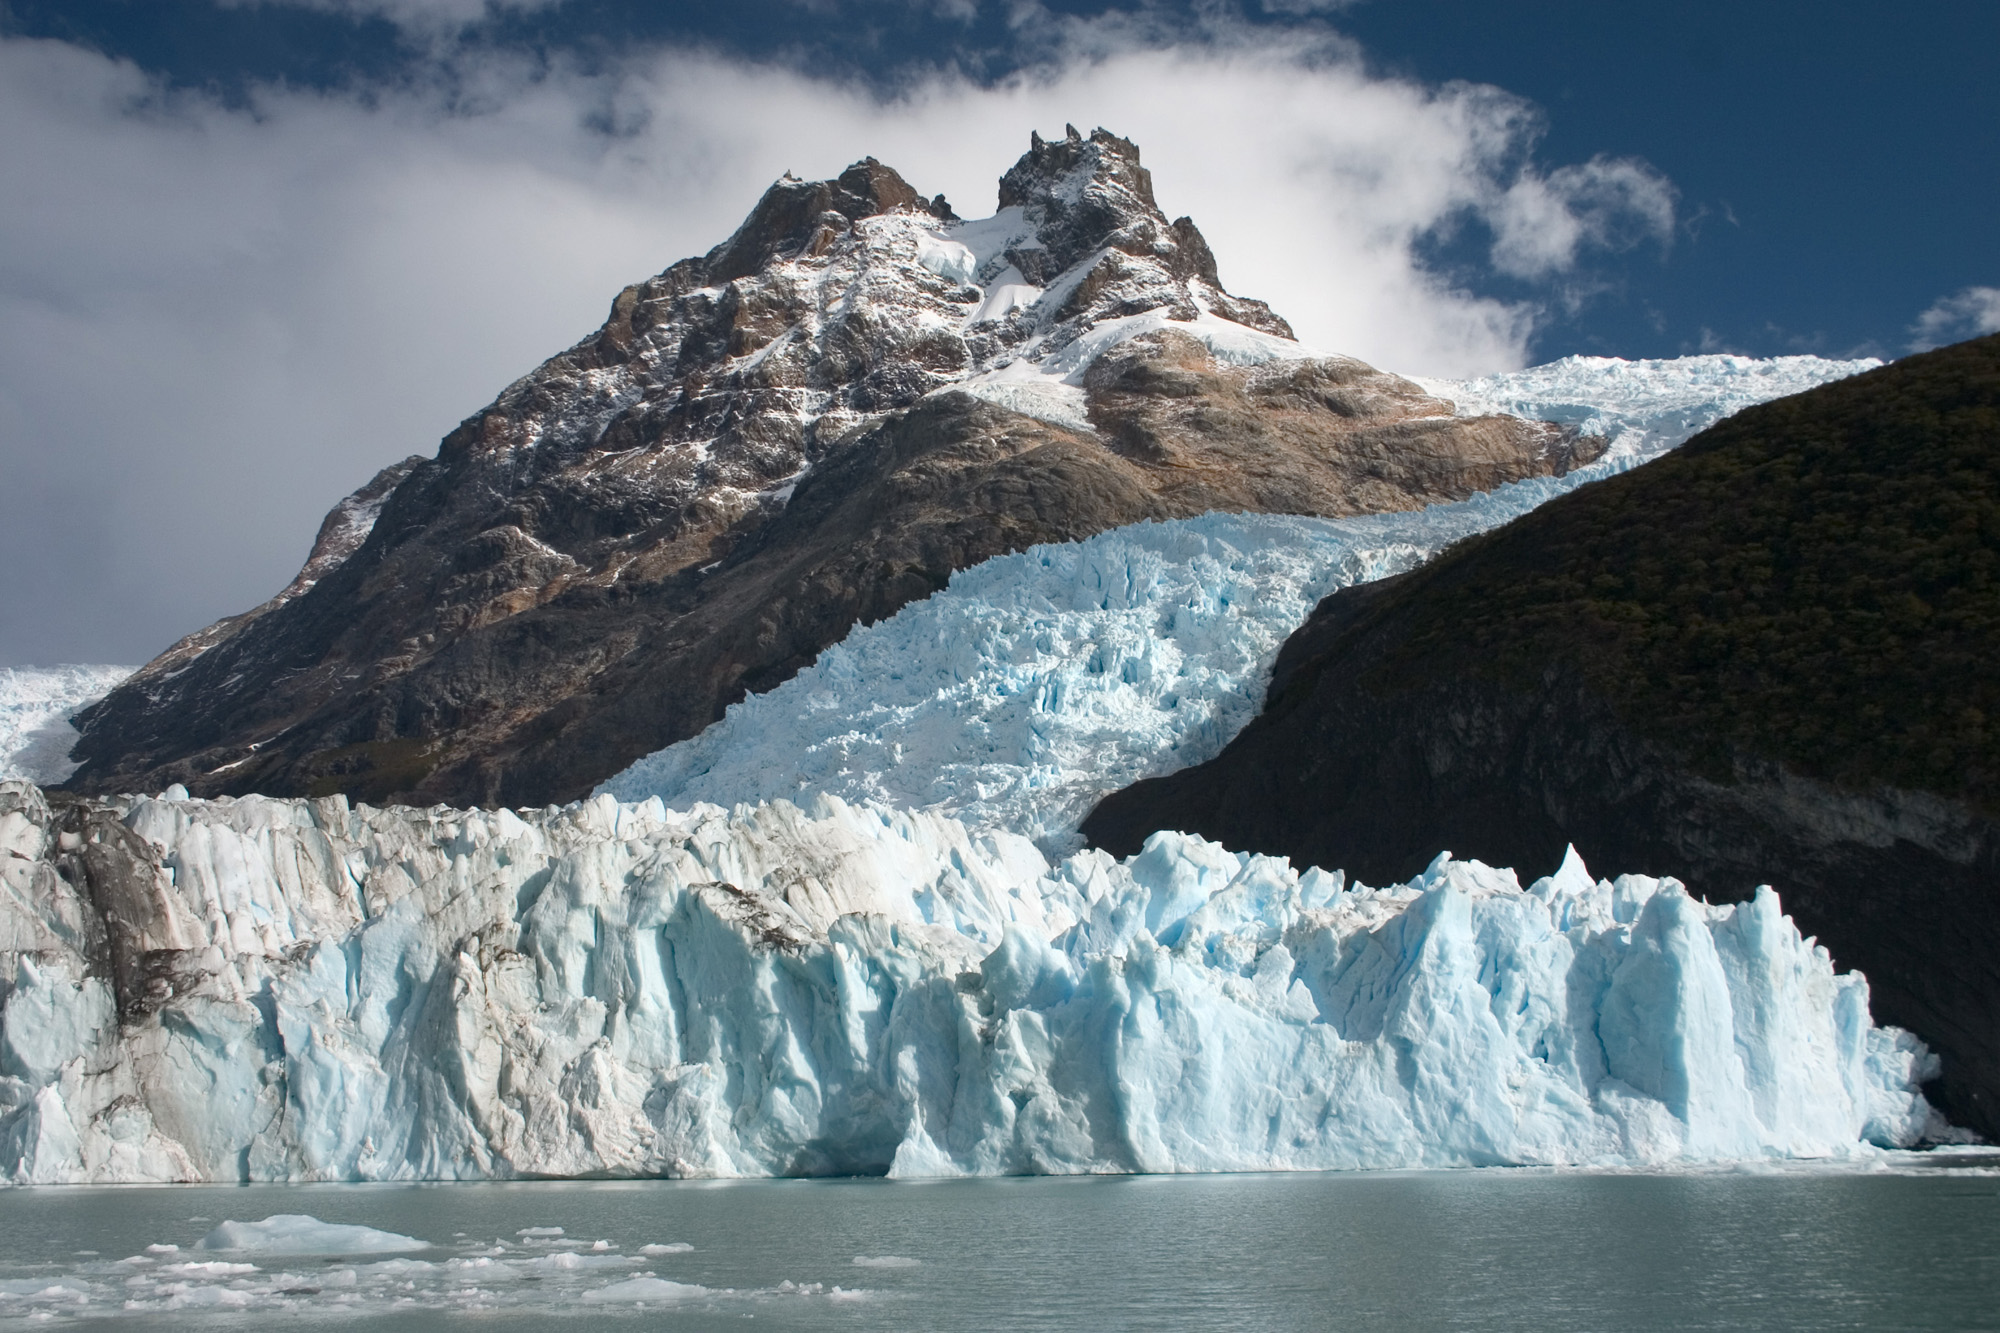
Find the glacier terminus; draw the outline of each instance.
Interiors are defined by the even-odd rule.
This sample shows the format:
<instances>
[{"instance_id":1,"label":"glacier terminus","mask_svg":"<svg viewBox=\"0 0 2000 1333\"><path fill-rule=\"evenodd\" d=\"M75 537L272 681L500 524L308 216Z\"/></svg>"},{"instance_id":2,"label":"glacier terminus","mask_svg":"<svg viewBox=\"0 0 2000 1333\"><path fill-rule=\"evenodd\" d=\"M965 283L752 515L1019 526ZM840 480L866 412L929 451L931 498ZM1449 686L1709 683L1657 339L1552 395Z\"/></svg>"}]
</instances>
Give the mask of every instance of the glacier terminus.
<instances>
[{"instance_id":1,"label":"glacier terminus","mask_svg":"<svg viewBox=\"0 0 2000 1333\"><path fill-rule=\"evenodd\" d=\"M1524 887L1513 873L1442 857L1412 883L1375 889L1165 832L1124 863L1090 850L1053 864L1020 834L972 831L946 815L850 805L836 797L680 812L605 797L535 813L353 808L343 798L187 800L182 793L53 807L31 784L0 786L9 987L0 1017L0 1148L17 1182L372 1180L885 1173L896 1175L1304 1169L1513 1163L1627 1165L1862 1154L1940 1129L1918 1089L1931 1059L1911 1036L1871 1024L1865 984L1798 935L1769 891L1735 907L1705 907L1668 879L1597 880L1576 860Z\"/></svg>"}]
</instances>

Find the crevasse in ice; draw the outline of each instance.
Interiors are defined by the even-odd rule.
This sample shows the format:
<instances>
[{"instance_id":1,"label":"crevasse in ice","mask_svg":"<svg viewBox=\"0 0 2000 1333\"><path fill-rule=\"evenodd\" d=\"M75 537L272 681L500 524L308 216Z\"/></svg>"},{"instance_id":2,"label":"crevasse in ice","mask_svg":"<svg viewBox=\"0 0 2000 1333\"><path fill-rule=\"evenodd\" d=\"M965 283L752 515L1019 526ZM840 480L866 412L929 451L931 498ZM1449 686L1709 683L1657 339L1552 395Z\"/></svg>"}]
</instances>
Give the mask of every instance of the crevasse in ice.
<instances>
[{"instance_id":1,"label":"crevasse in ice","mask_svg":"<svg viewBox=\"0 0 2000 1333\"><path fill-rule=\"evenodd\" d=\"M1077 849L1076 827L1097 799L1134 781L1211 759L1257 713L1277 649L1327 592L1408 569L1444 546L1510 520L1569 489L1646 461L1740 408L1864 370L1876 362L1698 356L1658 362L1577 357L1485 380L1425 383L1469 413L1502 410L1560 421L1609 439L1606 458L1563 478L1539 478L1422 511L1339 520L1213 513L1189 520L1143 524L997 558L956 574L944 591L848 636L788 683L740 702L704 733L641 759L598 789L628 802L656 794L667 804L753 802L818 793L953 814L973 826L1026 833L1053 856Z\"/></svg>"},{"instance_id":2,"label":"crevasse in ice","mask_svg":"<svg viewBox=\"0 0 2000 1333\"><path fill-rule=\"evenodd\" d=\"M1595 881L1575 859L1524 889L1511 873L1443 857L1410 884L1375 890L1167 832L1125 863L1088 851L1051 865L1027 838L929 813L850 805L834 797L681 813L603 798L537 813L350 808L342 801L128 799L110 811L158 865L128 900L152 904L135 940L160 986L121 1027L112 982L93 964L92 913L62 874L63 838L35 788L0 787L7 991L0 1019L0 1158L17 1181L454 1179L532 1175L709 1175L1243 1170L1505 1163L1635 1164L1860 1153L1923 1135L1932 1115L1915 1087L1931 1060L1911 1037L1871 1025L1865 984L1800 937L1768 890L1738 907L1705 907L1668 880Z\"/></svg>"}]
</instances>

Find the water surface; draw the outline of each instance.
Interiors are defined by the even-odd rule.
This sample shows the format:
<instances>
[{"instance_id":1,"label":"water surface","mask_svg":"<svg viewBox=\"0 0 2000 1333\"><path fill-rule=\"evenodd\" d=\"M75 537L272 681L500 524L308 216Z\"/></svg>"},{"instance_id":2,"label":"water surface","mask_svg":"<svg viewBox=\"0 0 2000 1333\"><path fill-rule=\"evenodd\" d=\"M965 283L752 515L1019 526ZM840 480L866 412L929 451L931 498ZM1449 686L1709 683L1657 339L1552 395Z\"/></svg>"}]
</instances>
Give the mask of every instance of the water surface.
<instances>
[{"instance_id":1,"label":"water surface","mask_svg":"<svg viewBox=\"0 0 2000 1333\"><path fill-rule=\"evenodd\" d=\"M1993 1158L1904 1158L1896 1169L1645 1175L1515 1171L1023 1179L923 1182L865 1180L6 1190L0 1201L0 1325L53 1322L74 1327L276 1327L352 1323L387 1329L516 1329L591 1318L623 1327L966 1330L1080 1328L1289 1330L1293 1329L2000 1328L2000 1172ZM297 1212L417 1236L432 1248L398 1257L232 1255L191 1249L218 1222Z\"/></svg>"}]
</instances>

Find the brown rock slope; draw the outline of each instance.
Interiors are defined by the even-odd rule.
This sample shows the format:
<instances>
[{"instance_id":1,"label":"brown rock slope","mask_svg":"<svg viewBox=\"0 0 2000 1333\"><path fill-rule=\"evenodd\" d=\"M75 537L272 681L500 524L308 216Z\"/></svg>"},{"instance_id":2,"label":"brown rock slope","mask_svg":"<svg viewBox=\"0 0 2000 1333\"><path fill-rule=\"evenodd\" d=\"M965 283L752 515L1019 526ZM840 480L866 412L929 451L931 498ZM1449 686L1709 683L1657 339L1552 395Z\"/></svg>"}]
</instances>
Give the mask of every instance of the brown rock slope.
<instances>
[{"instance_id":1,"label":"brown rock slope","mask_svg":"<svg viewBox=\"0 0 2000 1333\"><path fill-rule=\"evenodd\" d=\"M851 629L943 587L952 571L1037 542L1078 539L1123 523L1227 509L1336 515L1416 507L1589 461L1602 443L1509 417L1464 419L1408 382L1347 359L1310 359L1266 306L1227 295L1194 223L1160 215L1135 146L1103 131L1035 145L1003 179L1000 215L962 224L871 158L828 182L779 181L729 242L620 294L599 333L525 377L377 495L343 502L357 517L328 528L366 539L267 605L189 637L82 716L78 790L158 790L177 780L196 793L349 794L373 801L534 804L577 797L639 756L700 731L738 697L779 684ZM1067 350L1085 373L1034 417L988 402L993 372L1048 364ZM1204 342L1219 337L1282 356L1253 367L1217 362ZM1112 347L1092 361L1073 352L1085 334Z\"/></svg>"}]
</instances>

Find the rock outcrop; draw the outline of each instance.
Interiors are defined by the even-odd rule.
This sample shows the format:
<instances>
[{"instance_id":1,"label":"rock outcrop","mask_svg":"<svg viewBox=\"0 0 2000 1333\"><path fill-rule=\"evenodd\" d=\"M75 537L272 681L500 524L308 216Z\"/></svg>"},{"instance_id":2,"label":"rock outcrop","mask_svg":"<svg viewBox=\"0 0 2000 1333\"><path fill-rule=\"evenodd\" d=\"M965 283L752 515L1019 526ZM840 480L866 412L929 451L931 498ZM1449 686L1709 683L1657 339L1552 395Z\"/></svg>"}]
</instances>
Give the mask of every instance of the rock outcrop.
<instances>
[{"instance_id":1,"label":"rock outcrop","mask_svg":"<svg viewBox=\"0 0 2000 1333\"><path fill-rule=\"evenodd\" d=\"M1740 901L1768 882L1838 963L1868 975L1877 1017L1913 1029L1943 1057L1936 1097L1955 1121L2000 1136L2000 757L1990 719L2000 698L2000 336L1920 356L1739 414L1643 469L1577 491L1416 571L1330 596L1281 651L1263 714L1211 763L1135 785L1105 800L1083 825L1087 838L1115 853L1136 849L1155 829L1180 829L1303 864L1340 865L1367 882L1394 882L1444 848L1494 864L1551 868L1572 844L1589 860L1675 876L1715 902Z\"/></svg>"},{"instance_id":2,"label":"rock outcrop","mask_svg":"<svg viewBox=\"0 0 2000 1333\"><path fill-rule=\"evenodd\" d=\"M728 242L620 293L602 330L522 379L446 437L435 458L399 465L335 511L324 536L363 532L343 511L371 518L353 550L316 552L299 582L268 604L188 637L79 719L77 789L317 795L511 805L577 797L636 758L705 728L734 700L782 681L849 630L941 587L954 570L1037 541L1075 539L1127 523L1222 508L1331 515L1410 508L1589 461L1602 443L1514 417L1462 418L1409 382L1342 358L1314 358L1265 305L1228 295L1195 224L1161 215L1135 145L1102 131L1036 144L1004 177L997 216L966 223L870 158L830 181L779 180Z\"/></svg>"}]
</instances>

